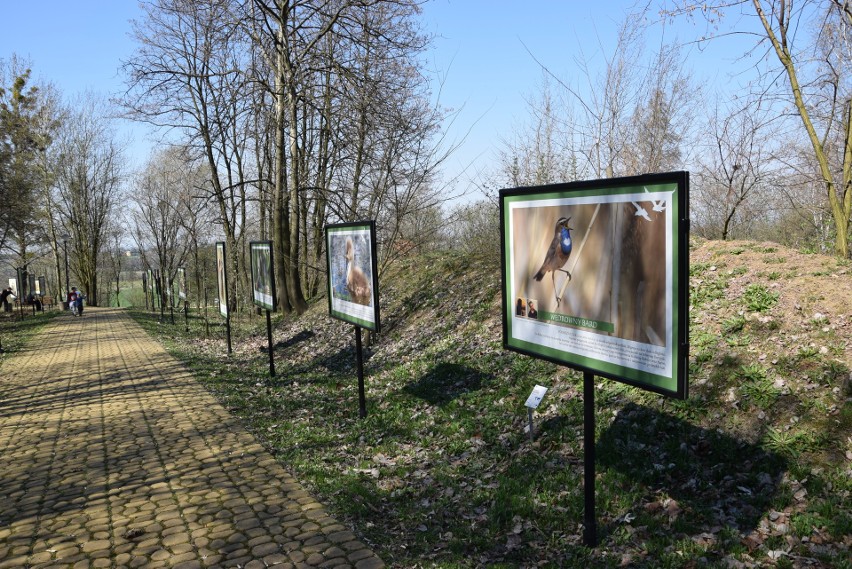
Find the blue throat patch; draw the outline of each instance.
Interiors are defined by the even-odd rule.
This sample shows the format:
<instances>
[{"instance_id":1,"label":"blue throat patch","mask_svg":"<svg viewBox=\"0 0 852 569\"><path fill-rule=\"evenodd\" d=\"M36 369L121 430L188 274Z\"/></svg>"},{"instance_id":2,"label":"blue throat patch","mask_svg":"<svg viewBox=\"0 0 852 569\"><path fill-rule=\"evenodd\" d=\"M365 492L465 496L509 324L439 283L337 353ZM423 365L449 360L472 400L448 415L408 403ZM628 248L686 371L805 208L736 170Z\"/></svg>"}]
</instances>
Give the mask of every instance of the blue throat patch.
<instances>
[{"instance_id":1,"label":"blue throat patch","mask_svg":"<svg viewBox=\"0 0 852 569\"><path fill-rule=\"evenodd\" d=\"M561 245L562 253L567 255L571 252L572 248L572 242L569 230L564 228L561 231Z\"/></svg>"}]
</instances>

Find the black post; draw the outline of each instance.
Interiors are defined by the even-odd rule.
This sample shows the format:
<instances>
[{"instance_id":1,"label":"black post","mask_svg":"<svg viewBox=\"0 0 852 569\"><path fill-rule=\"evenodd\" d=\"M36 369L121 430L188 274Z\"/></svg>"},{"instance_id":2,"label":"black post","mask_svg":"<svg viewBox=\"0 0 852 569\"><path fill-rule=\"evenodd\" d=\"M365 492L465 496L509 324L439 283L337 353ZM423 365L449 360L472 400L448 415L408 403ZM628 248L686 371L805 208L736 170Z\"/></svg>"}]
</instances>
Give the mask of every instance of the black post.
<instances>
[{"instance_id":1,"label":"black post","mask_svg":"<svg viewBox=\"0 0 852 569\"><path fill-rule=\"evenodd\" d=\"M595 508L595 415L594 392L594 375L589 372L584 372L584 488L585 492L584 509L584 544L588 547L597 547L597 534Z\"/></svg>"},{"instance_id":2,"label":"black post","mask_svg":"<svg viewBox=\"0 0 852 569\"><path fill-rule=\"evenodd\" d=\"M159 321L161 324L164 320L164 305L163 301L164 297L163 276L158 270L155 277L157 284L157 293L158 301L160 309L160 314Z\"/></svg>"},{"instance_id":3,"label":"black post","mask_svg":"<svg viewBox=\"0 0 852 569\"><path fill-rule=\"evenodd\" d=\"M227 350L227 354L232 355L231 331L230 320L230 312L229 308L226 317L226 330Z\"/></svg>"},{"instance_id":4,"label":"black post","mask_svg":"<svg viewBox=\"0 0 852 569\"><path fill-rule=\"evenodd\" d=\"M175 326L174 309L174 299L173 280L169 278L168 287L168 294L170 313L171 324Z\"/></svg>"},{"instance_id":5,"label":"black post","mask_svg":"<svg viewBox=\"0 0 852 569\"><path fill-rule=\"evenodd\" d=\"M25 267L22 269L18 267L16 271L17 285L19 308L20 321L24 321L24 310L23 308L26 297L26 289L24 283L26 276L25 277L26 268Z\"/></svg>"},{"instance_id":6,"label":"black post","mask_svg":"<svg viewBox=\"0 0 852 569\"><path fill-rule=\"evenodd\" d=\"M356 347L357 369L359 393L359 416L362 420L367 416L365 395L363 367L362 344L361 329L359 326L355 326L356 336Z\"/></svg>"},{"instance_id":7,"label":"black post","mask_svg":"<svg viewBox=\"0 0 852 569\"><path fill-rule=\"evenodd\" d=\"M63 239L64 254L65 268L65 282L66 286L65 293L66 303L70 290L69 265L68 259L67 244L67 239Z\"/></svg>"},{"instance_id":8,"label":"black post","mask_svg":"<svg viewBox=\"0 0 852 569\"><path fill-rule=\"evenodd\" d=\"M185 331L189 333L188 318L188 300L184 300L184 306L185 326Z\"/></svg>"},{"instance_id":9,"label":"black post","mask_svg":"<svg viewBox=\"0 0 852 569\"><path fill-rule=\"evenodd\" d=\"M272 330L270 309L266 309L267 334L268 338L269 365L270 367L270 377L275 377L275 372L273 350Z\"/></svg>"}]
</instances>

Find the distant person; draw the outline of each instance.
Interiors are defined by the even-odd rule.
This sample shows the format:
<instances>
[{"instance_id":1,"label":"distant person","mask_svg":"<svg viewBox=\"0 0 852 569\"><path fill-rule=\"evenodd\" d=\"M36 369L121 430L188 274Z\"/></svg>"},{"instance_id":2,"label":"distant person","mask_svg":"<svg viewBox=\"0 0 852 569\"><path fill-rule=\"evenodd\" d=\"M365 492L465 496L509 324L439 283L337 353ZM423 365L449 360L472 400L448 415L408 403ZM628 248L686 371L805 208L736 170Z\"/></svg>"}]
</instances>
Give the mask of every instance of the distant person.
<instances>
[{"instance_id":1,"label":"distant person","mask_svg":"<svg viewBox=\"0 0 852 569\"><path fill-rule=\"evenodd\" d=\"M68 301L69 307L75 316L82 315L83 309L83 300L84 296L82 292L77 290L76 287L72 287L68 295Z\"/></svg>"},{"instance_id":2,"label":"distant person","mask_svg":"<svg viewBox=\"0 0 852 569\"><path fill-rule=\"evenodd\" d=\"M0 292L0 303L2 303L4 311L8 312L12 312L12 305L10 301L14 301L15 297L11 286Z\"/></svg>"}]
</instances>

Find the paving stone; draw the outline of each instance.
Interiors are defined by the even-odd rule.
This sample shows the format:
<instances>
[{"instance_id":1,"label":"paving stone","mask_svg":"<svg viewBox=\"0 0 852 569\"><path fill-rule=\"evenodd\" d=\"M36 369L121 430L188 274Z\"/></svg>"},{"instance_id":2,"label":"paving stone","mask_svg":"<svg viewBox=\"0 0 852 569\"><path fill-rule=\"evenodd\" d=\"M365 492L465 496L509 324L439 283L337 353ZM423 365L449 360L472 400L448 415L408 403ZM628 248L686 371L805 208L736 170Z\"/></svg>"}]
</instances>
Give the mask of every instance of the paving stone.
<instances>
[{"instance_id":1,"label":"paving stone","mask_svg":"<svg viewBox=\"0 0 852 569\"><path fill-rule=\"evenodd\" d=\"M348 557L349 560L355 562L365 559L372 556L374 554L370 551L365 549L359 549L349 554Z\"/></svg>"},{"instance_id":2,"label":"paving stone","mask_svg":"<svg viewBox=\"0 0 852 569\"><path fill-rule=\"evenodd\" d=\"M355 565L355 569L380 569L386 566L378 557L374 556L360 560Z\"/></svg>"},{"instance_id":3,"label":"paving stone","mask_svg":"<svg viewBox=\"0 0 852 569\"><path fill-rule=\"evenodd\" d=\"M384 567L380 559L356 539L355 535L328 515L323 506L294 479L189 374L121 310L92 308L82 320L63 315L48 323L38 338L39 352L23 350L3 361L4 386L31 404L0 416L0 432L9 433L4 439L4 471L0 481L0 503L14 508L20 519L0 528L0 569L26 567L178 567L188 569L207 567L341 567L359 563L359 569Z\"/></svg>"}]
</instances>

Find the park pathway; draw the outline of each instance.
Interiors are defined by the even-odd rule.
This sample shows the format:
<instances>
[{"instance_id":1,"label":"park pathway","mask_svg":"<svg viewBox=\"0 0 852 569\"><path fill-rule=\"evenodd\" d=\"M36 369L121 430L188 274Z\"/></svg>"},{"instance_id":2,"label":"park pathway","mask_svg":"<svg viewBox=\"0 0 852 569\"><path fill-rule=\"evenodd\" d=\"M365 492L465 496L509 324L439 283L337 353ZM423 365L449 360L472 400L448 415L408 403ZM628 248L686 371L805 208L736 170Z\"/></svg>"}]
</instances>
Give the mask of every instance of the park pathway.
<instances>
[{"instance_id":1,"label":"park pathway","mask_svg":"<svg viewBox=\"0 0 852 569\"><path fill-rule=\"evenodd\" d=\"M87 308L82 319L67 314L53 320L27 348L0 366L0 568L95 567L352 567L363 569L383 567L383 562L345 527L332 518L185 369L120 310Z\"/></svg>"}]
</instances>

